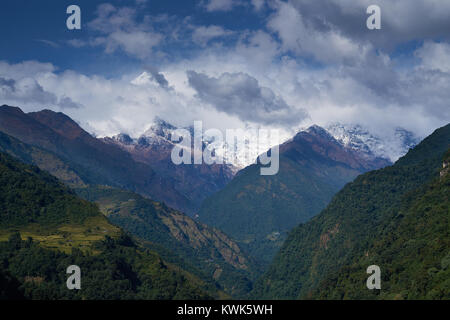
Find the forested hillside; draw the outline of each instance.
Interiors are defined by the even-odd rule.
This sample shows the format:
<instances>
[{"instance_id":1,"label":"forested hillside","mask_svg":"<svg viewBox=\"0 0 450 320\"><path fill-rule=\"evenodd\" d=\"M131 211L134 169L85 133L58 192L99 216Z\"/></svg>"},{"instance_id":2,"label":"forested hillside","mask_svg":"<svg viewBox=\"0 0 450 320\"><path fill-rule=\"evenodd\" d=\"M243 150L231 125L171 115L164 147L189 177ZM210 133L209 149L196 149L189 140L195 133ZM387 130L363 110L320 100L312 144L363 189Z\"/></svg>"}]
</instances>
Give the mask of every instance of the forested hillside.
<instances>
[{"instance_id":1,"label":"forested hillside","mask_svg":"<svg viewBox=\"0 0 450 320\"><path fill-rule=\"evenodd\" d=\"M310 221L300 225L292 231L267 273L256 285L253 296L259 298L294 299L305 298L406 298L449 298L447 262L449 251L449 207L448 176L440 177L444 153L448 150L450 141L450 124L437 130L392 166L361 175L353 182L346 185L333 199L326 209ZM368 292L365 283L367 278L366 269L371 264L379 265L382 271L382 292Z\"/></svg>"},{"instance_id":2,"label":"forested hillside","mask_svg":"<svg viewBox=\"0 0 450 320\"><path fill-rule=\"evenodd\" d=\"M8 155L0 153L0 280L2 287L0 295L3 298L53 299L202 299L211 297L199 288L205 284L198 279L168 265L156 254L139 246L119 229L109 224L96 205L77 197L73 192L52 176L36 167L23 164ZM68 290L66 286L66 268L74 263L82 269L82 290Z\"/></svg>"},{"instance_id":3,"label":"forested hillside","mask_svg":"<svg viewBox=\"0 0 450 320\"><path fill-rule=\"evenodd\" d=\"M168 207L162 203L157 202L144 198L137 194L131 192L105 187L99 186L77 189L78 194L85 199L98 203L103 213L107 216L109 221L127 231L131 234L143 240L144 245L161 254L165 259L183 267L183 269L191 271L206 281L209 280L218 283L223 290L235 297L242 297L252 289L252 282L257 274L254 264L235 242L222 232L194 220L182 213Z\"/></svg>"}]
</instances>

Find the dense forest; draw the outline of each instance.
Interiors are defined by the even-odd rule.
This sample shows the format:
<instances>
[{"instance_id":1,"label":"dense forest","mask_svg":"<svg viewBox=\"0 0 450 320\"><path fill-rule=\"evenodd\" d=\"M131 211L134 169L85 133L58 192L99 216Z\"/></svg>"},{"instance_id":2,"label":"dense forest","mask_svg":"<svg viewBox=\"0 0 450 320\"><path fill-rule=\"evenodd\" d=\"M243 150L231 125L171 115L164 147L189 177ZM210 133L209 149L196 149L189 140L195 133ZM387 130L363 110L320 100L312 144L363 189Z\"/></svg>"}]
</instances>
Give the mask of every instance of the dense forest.
<instances>
[{"instance_id":1,"label":"dense forest","mask_svg":"<svg viewBox=\"0 0 450 320\"><path fill-rule=\"evenodd\" d=\"M308 222L300 225L292 231L267 273L255 286L252 297L268 299L332 298L336 299L389 298L407 299L422 298L450 298L448 283L448 257L450 244L449 231L449 204L448 175L440 179L444 153L448 150L450 138L450 124L437 130L392 166L364 174L345 186L333 199L326 209ZM382 282L384 286L380 292L369 291L366 287L366 268L372 264L379 265L382 271Z\"/></svg>"}]
</instances>

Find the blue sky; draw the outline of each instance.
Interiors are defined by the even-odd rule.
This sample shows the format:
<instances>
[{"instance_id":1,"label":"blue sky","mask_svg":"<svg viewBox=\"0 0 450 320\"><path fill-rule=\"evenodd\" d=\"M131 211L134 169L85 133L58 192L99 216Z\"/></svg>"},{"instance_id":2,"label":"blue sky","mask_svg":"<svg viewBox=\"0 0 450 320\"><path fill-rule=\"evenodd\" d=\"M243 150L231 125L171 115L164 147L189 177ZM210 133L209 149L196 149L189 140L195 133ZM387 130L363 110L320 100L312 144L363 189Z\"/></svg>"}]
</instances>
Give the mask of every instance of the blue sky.
<instances>
[{"instance_id":1,"label":"blue sky","mask_svg":"<svg viewBox=\"0 0 450 320\"><path fill-rule=\"evenodd\" d=\"M79 122L86 130L101 136L125 132L137 137L157 115L177 125L189 125L195 120L203 120L205 125L222 129L238 127L279 127L288 138L300 128L316 123L323 126L335 122L359 124L378 135L390 135L398 127L403 127L422 137L450 120L450 2L427 0L379 0L382 30L370 30L366 28L367 7L373 3L369 0L184 0L48 1L31 1L18 0L0 2L0 102L19 106L27 112L47 108L64 112ZM66 25L66 8L73 3L81 6L82 30L67 30Z\"/></svg>"},{"instance_id":2,"label":"blue sky","mask_svg":"<svg viewBox=\"0 0 450 320\"><path fill-rule=\"evenodd\" d=\"M227 11L218 11L208 12L197 0L158 0L146 1L139 5L133 0L106 1L90 0L75 1L70 0L52 1L39 1L20 0L16 1L4 1L0 6L0 36L5 45L2 49L1 58L13 63L28 60L50 61L61 69L74 69L88 74L99 73L112 76L119 74L129 67L138 68L143 63L140 59L118 52L111 54L104 54L102 47L75 48L66 44L71 39L87 40L95 33L87 24L97 16L98 6L105 3L110 3L119 7L128 7L137 9L136 19L141 19L146 15L158 16L167 15L176 20L190 19L191 23L199 25L219 25L232 31L260 29L264 27L262 13L255 12L250 5L242 6L231 13ZM65 23L67 18L66 9L71 4L77 4L82 9L82 30L68 30ZM173 59L182 55L186 56L187 52L180 49L192 51L194 55L194 47L189 43L166 43L164 49L171 56L162 60ZM160 24L158 28L163 33L166 25Z\"/></svg>"}]
</instances>

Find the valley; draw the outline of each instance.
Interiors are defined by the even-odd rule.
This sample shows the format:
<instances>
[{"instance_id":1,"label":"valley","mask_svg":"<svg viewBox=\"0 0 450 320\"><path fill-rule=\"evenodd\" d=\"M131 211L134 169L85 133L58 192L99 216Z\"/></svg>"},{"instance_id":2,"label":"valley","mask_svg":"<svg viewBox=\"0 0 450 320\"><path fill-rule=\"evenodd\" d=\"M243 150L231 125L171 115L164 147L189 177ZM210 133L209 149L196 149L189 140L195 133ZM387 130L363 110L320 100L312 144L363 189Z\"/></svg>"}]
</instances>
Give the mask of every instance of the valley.
<instances>
[{"instance_id":1,"label":"valley","mask_svg":"<svg viewBox=\"0 0 450 320\"><path fill-rule=\"evenodd\" d=\"M126 284L114 298L153 298L171 299L176 296L198 299L248 299L316 299L375 298L357 286L362 276L355 273L366 264L388 260L384 248L395 245L397 251L402 250L400 240L407 234L413 238L410 228L424 204L434 200L429 210L440 220L441 229L429 226L444 239L429 250L442 252L425 264L429 274L435 274L432 297L441 297L447 293L440 281L446 274L445 249L446 233L445 207L438 204L448 202L445 180L432 182L449 140L448 126L440 129L412 149L392 166L385 153L379 153L381 142L364 136L363 129L324 129L315 125L301 131L280 146L280 172L273 176L260 176L260 164L251 165L237 172L228 165L193 165L177 166L170 162L170 131L175 127L158 118L145 134L136 140L124 134L109 138L95 139L64 114L47 111L26 114L15 108L4 106L0 108L0 150L5 164L2 176L6 188L13 180L18 185L33 185L39 192L31 192L16 187L2 191L3 214L0 223L0 244L10 260L18 253L12 248L23 248L24 252L40 252L50 261L68 261L77 255L84 261L106 258L107 253L126 251L126 268L132 268L119 277ZM49 284L45 295L55 288L58 280L40 267L29 276L13 265L1 268L2 277L15 285L11 292L25 298L44 297L39 292L42 281ZM160 288L166 295L144 288L144 270L134 267L135 255L150 255L138 265L152 264L157 273L151 273L157 283L160 276L169 277L175 287L169 289ZM401 294L404 283L389 286L393 291L380 298L407 298L421 296L409 289L410 295ZM416 143L403 132L398 141L408 150ZM386 239L386 232L399 233L398 238ZM26 276L44 280L28 283ZM392 277L393 268L403 268L395 264L387 269ZM102 285L114 280L105 275ZM407 269L406 273L416 276L416 271ZM373 212L373 216L363 216L364 211ZM88 279L89 286L101 285ZM97 297L93 290L85 297ZM416 234L428 239L429 233ZM83 298L76 294L65 298ZM362 254L366 255L363 260L355 259ZM330 290L335 286L346 289ZM340 205L341 198L348 202Z\"/></svg>"}]
</instances>

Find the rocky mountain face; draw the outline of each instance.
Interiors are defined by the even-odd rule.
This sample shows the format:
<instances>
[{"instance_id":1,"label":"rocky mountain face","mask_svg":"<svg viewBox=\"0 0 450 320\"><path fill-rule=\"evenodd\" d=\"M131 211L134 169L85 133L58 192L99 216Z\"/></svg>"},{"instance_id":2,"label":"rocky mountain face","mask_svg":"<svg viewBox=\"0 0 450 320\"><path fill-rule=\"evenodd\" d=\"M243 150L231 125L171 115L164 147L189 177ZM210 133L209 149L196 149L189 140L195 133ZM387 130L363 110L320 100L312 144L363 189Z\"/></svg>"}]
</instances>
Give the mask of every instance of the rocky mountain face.
<instances>
[{"instance_id":1,"label":"rocky mountain face","mask_svg":"<svg viewBox=\"0 0 450 320\"><path fill-rule=\"evenodd\" d=\"M263 299L299 299L306 298L329 299L448 299L450 294L448 282L450 256L448 250L450 242L449 225L449 175L440 175L443 160L448 164L450 152L450 124L437 130L391 166L362 174L336 194L331 202L319 215L293 229L265 275L255 286L254 296ZM382 290L368 290L366 286L367 275L366 270L369 265L377 265L381 268Z\"/></svg>"},{"instance_id":2,"label":"rocky mountain face","mask_svg":"<svg viewBox=\"0 0 450 320\"><path fill-rule=\"evenodd\" d=\"M149 165L154 169L157 174L163 176L171 182L176 190L187 198L192 205L186 212L192 214L196 213L205 198L223 188L233 177L234 169L232 165L228 164L185 164L175 165L171 159L171 154L174 144L171 140L171 133L176 127L159 118L155 118L147 131L138 138L134 139L125 134L120 134L113 137L107 137L102 140L108 144L118 146L129 153L135 161Z\"/></svg>"},{"instance_id":3,"label":"rocky mountain face","mask_svg":"<svg viewBox=\"0 0 450 320\"><path fill-rule=\"evenodd\" d=\"M298 133L294 138L280 146L280 169L277 175L271 176L260 176L260 164L250 166L238 172L234 179L224 188L205 200L199 213L199 219L207 224L214 226L224 231L238 242L263 264L268 263L282 243L288 231L299 223L306 221L318 213L328 204L334 194L347 183L363 172L382 167L391 163L387 160L375 157L367 157L356 151L343 145L335 139L323 128L317 126L313 126L308 129Z\"/></svg>"}]
</instances>

